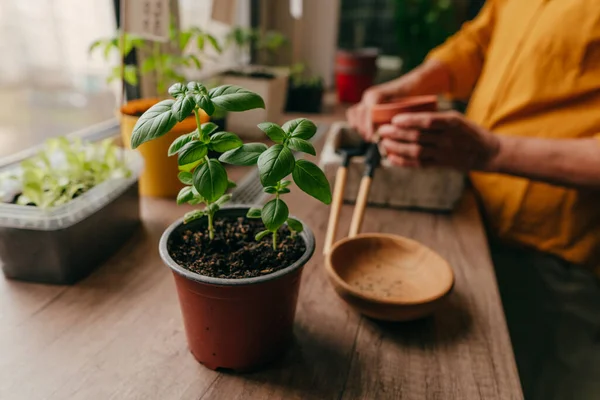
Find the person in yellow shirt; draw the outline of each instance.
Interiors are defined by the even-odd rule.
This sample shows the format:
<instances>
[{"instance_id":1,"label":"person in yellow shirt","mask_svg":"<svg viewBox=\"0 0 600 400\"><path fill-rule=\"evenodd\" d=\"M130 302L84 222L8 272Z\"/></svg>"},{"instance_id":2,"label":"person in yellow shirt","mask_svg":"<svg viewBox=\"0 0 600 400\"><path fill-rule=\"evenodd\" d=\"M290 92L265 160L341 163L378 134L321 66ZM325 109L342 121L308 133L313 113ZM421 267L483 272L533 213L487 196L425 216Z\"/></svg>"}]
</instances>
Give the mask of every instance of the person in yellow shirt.
<instances>
[{"instance_id":1,"label":"person in yellow shirt","mask_svg":"<svg viewBox=\"0 0 600 400\"><path fill-rule=\"evenodd\" d=\"M376 133L391 162L402 167L443 166L468 171L489 228L492 253L524 393L526 399L600 399L600 288L598 278L600 270L600 3L596 0L488 0L477 17L441 46L433 50L422 65L398 79L369 89L360 103L349 109L347 119L369 140ZM453 112L399 114L390 123L373 133L368 111L372 105L402 96L445 93L457 99L470 99L466 116Z\"/></svg>"}]
</instances>

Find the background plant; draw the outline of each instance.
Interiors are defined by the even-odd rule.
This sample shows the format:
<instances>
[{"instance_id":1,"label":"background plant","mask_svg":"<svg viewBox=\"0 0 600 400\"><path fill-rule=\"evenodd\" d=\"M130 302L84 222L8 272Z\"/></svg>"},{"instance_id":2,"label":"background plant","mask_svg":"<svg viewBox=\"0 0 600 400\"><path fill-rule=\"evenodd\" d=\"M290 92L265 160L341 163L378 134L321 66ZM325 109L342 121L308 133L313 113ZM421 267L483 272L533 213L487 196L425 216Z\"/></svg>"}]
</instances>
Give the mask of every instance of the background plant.
<instances>
[{"instance_id":1,"label":"background plant","mask_svg":"<svg viewBox=\"0 0 600 400\"><path fill-rule=\"evenodd\" d=\"M226 191L234 184L227 178L227 172L219 160L208 156L208 151L223 153L243 147L243 142L236 134L229 132L217 132L218 128L216 124L209 122L204 124L200 124L199 109L212 116L217 108L227 111L243 111L258 108L264 108L264 101L259 95L237 86L225 85L208 90L202 83L190 82L186 85L179 83L172 85L168 91L174 99L163 100L152 107L142 115L134 127L131 145L133 149L144 143L162 136L171 130L175 124L194 114L196 119L196 130L175 139L168 150L170 156L177 155L180 171L177 178L186 186L178 193L177 204L188 203L194 205L204 204L204 208L187 213L184 218L185 223L204 217L208 217L208 230L210 239L214 239L214 215L231 197ZM247 157L253 157L252 152L248 151Z\"/></svg>"},{"instance_id":2,"label":"background plant","mask_svg":"<svg viewBox=\"0 0 600 400\"><path fill-rule=\"evenodd\" d=\"M207 57L206 52L210 47L219 55L222 51L222 46L214 36L198 27L194 27L184 30L177 29L174 23L170 24L169 43L175 50L175 54L163 51L163 46L161 42L148 40L125 32L123 49L120 49L120 41L119 34L115 37L100 39L92 43L89 49L90 53L101 51L106 61L110 59L111 54L120 54L120 59L126 57L135 49L143 51L148 54L139 68L135 65L126 65L122 71L120 64L112 68L107 80L109 83L115 80L123 80L132 85L137 85L138 77L152 73L156 73L156 90L159 97L165 97L167 93L167 88L171 83L184 81L183 68L192 68L201 69L203 64L202 59Z\"/></svg>"},{"instance_id":3,"label":"background plant","mask_svg":"<svg viewBox=\"0 0 600 400\"><path fill-rule=\"evenodd\" d=\"M304 63L296 63L290 67L290 79L292 87L304 87L323 88L324 85L323 80L320 76L310 75L306 66Z\"/></svg>"},{"instance_id":4,"label":"background plant","mask_svg":"<svg viewBox=\"0 0 600 400\"><path fill-rule=\"evenodd\" d=\"M284 179L291 174L293 180L301 190L322 202L329 205L331 201L331 192L329 183L321 169L312 162L302 159L296 159L292 151L316 155L315 149L309 141L316 133L317 127L311 120L300 118L286 122L283 126L268 122L260 123L259 127L275 144L270 147L262 143L250 143L224 153L219 159L223 162L235 165L257 165L264 192L275 196L261 208L251 208L247 214L247 218L261 218L265 226L265 230L257 234L256 240L260 240L268 235L272 235L272 246L275 251L278 241L278 231L286 223L294 235L302 231L303 227L299 221L289 217L289 209L282 197L290 192L291 181Z\"/></svg>"},{"instance_id":5,"label":"background plant","mask_svg":"<svg viewBox=\"0 0 600 400\"><path fill-rule=\"evenodd\" d=\"M264 51L267 56L267 61L269 65L274 65L277 54L281 49L289 43L288 38L280 32L274 31L267 31L263 33L259 30L251 28L236 26L229 33L226 38L226 45L228 48L234 46L238 66L242 65L243 55L250 52L253 47L260 51Z\"/></svg>"},{"instance_id":6,"label":"background plant","mask_svg":"<svg viewBox=\"0 0 600 400\"><path fill-rule=\"evenodd\" d=\"M65 204L99 184L109 179L127 177L131 175L131 171L120 156L119 149L110 139L97 143L84 142L79 139L69 140L63 137L48 140L43 150L36 155L21 162L20 167L15 173L7 173L2 180L2 186L5 191L8 187L18 193L17 204L24 205L32 205L42 208L49 208ZM9 192L2 194L11 197ZM4 198L9 201L13 199Z\"/></svg>"}]
</instances>

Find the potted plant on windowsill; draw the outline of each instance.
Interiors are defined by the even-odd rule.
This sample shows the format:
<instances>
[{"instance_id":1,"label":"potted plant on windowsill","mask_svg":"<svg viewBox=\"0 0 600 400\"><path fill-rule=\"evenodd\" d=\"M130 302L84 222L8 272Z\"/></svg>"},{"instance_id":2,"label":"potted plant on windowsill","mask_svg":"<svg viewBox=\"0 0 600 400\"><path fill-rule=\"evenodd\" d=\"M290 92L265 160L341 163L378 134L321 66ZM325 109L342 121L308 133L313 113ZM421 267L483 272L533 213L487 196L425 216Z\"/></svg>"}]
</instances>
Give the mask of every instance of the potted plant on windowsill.
<instances>
[{"instance_id":1,"label":"potted plant on windowsill","mask_svg":"<svg viewBox=\"0 0 600 400\"><path fill-rule=\"evenodd\" d=\"M209 45L218 53L222 51L221 46L213 36L196 27L185 30L177 30L172 23L170 31L170 44L179 54L164 51L161 43L147 40L125 32L123 49L120 49L120 41L118 37L98 40L91 45L90 52L101 49L107 60L111 53L118 52L123 58L135 49L148 54L139 68L133 65L126 65L123 70L118 65L113 68L108 80L123 79L129 84L137 85L139 76L154 74L156 81L156 92L159 97L152 97L130 100L120 108L118 113L121 124L121 134L124 145L130 143L133 128L142 114L162 99L168 97L167 88L171 83L185 80L181 70L186 67L202 69L202 61L196 54L189 52L190 48L202 54ZM175 197L182 187L181 183L172 179L172 175L177 172L177 162L167 157L166 152L170 144L175 138L192 131L196 125L195 116L190 117L176 124L166 136L158 140L140 147L139 150L145 161L145 169L140 178L140 191L142 195L161 197ZM203 123L209 120L208 115L200 110L198 117Z\"/></svg>"},{"instance_id":2,"label":"potted plant on windowsill","mask_svg":"<svg viewBox=\"0 0 600 400\"><path fill-rule=\"evenodd\" d=\"M290 68L290 75L286 105L286 112L311 113L320 113L322 109L324 86L322 77L307 75L305 64L296 64Z\"/></svg>"},{"instance_id":3,"label":"potted plant on windowsill","mask_svg":"<svg viewBox=\"0 0 600 400\"><path fill-rule=\"evenodd\" d=\"M124 150L114 145L111 140L98 143L88 143L58 138L49 140L42 151L25 159L19 164L4 167L0 181L2 200L0 204L0 257L4 274L9 278L52 284L70 284L86 276L121 247L134 232L140 221L139 206L138 177L142 167L142 158L135 152Z\"/></svg>"},{"instance_id":4,"label":"potted plant on windowsill","mask_svg":"<svg viewBox=\"0 0 600 400\"><path fill-rule=\"evenodd\" d=\"M273 123L261 123L259 127L275 144L270 147L262 143L244 143L235 133L218 132L214 123L199 124L194 132L176 139L169 149L183 169L177 177L186 185L178 195L177 203L203 204L204 208L190 212L166 229L158 246L163 260L173 271L190 349L198 361L213 369L249 370L269 362L281 355L291 340L301 271L314 252L314 237L308 228L290 215L284 197L290 190L289 174L300 189L328 205L331 200L330 188L323 172L314 164L305 160L296 160L292 150L315 154L315 150L308 140L316 133L316 126L308 119L297 119L280 126ZM242 111L263 107L264 101L256 94L241 88L227 85L208 90L199 83L191 82L186 86L178 84L169 88L174 100L166 100L156 105L140 118L132 137L132 148L164 135L173 124L202 109L210 114L216 106L231 112ZM274 197L260 209L245 207L223 208L231 196L226 193L229 182L223 163L246 166L257 165L265 192ZM218 159L208 157L208 150L222 153Z\"/></svg>"},{"instance_id":5,"label":"potted plant on windowsill","mask_svg":"<svg viewBox=\"0 0 600 400\"><path fill-rule=\"evenodd\" d=\"M226 42L228 47L233 47L237 59L235 67L224 72L221 77L221 81L226 84L244 87L258 94L263 98L266 105L265 109L255 110L242 114L236 114L232 113L227 116L227 124L228 128L247 138L257 138L263 136L257 126L261 121L276 121L280 119L284 109L288 83L288 68L274 67L276 55L287 45L288 41L283 34L273 31L269 31L262 34L258 31L249 28L235 27L229 34ZM244 61L244 55L248 53L252 47L264 54L268 65L250 65Z\"/></svg>"}]
</instances>

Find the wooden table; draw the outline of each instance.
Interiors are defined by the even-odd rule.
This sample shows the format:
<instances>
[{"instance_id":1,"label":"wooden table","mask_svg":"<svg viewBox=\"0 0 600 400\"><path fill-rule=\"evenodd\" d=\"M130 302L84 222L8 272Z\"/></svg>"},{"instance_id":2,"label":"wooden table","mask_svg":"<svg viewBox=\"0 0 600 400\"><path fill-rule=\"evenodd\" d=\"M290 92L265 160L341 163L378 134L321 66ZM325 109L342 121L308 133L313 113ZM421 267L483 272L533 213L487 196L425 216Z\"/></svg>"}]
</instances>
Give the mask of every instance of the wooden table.
<instances>
[{"instance_id":1,"label":"wooden table","mask_svg":"<svg viewBox=\"0 0 600 400\"><path fill-rule=\"evenodd\" d=\"M0 279L0 400L61 399L355 399L518 399L522 396L500 300L479 216L472 196L467 196L453 215L441 215L370 208L363 230L402 234L419 240L445 256L455 270L456 286L448 304L431 318L416 322L395 324L374 322L356 314L337 297L327 281L320 254L328 212L326 207L297 192L289 197L290 209L313 228L319 245L315 257L305 268L296 319L296 343L282 361L261 372L243 375L224 374L208 370L196 362L188 351L171 272L162 263L157 252L157 242L165 227L185 211L168 200L142 199L144 227L121 251L89 278L72 287L36 285ZM344 207L340 232L347 231L351 209Z\"/></svg>"}]
</instances>

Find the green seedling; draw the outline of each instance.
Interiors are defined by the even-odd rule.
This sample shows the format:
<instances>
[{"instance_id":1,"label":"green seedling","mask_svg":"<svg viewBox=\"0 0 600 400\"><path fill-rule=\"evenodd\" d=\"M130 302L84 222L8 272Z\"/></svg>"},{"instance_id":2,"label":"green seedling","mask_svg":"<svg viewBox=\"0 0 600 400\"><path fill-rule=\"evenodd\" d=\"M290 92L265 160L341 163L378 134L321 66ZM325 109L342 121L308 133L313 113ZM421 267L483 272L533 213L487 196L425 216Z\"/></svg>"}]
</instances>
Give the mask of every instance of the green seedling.
<instances>
[{"instance_id":1,"label":"green seedling","mask_svg":"<svg viewBox=\"0 0 600 400\"><path fill-rule=\"evenodd\" d=\"M264 192L275 196L261 208L251 208L247 214L247 218L261 218L266 228L256 236L256 240L260 240L271 234L273 250L277 250L278 238L278 231L286 223L294 236L304 229L299 221L289 216L289 209L282 197L290 192L291 181L284 179L291 174L294 182L301 190L313 197L326 204L331 204L331 192L329 183L321 169L312 162L302 159L297 159L293 152L306 153L315 156L317 151L309 141L315 134L317 129L313 122L304 118L287 121L283 126L268 122L257 125L275 144L270 147L262 143L250 143L229 151L220 156L219 161L235 165L257 165Z\"/></svg>"}]
</instances>

